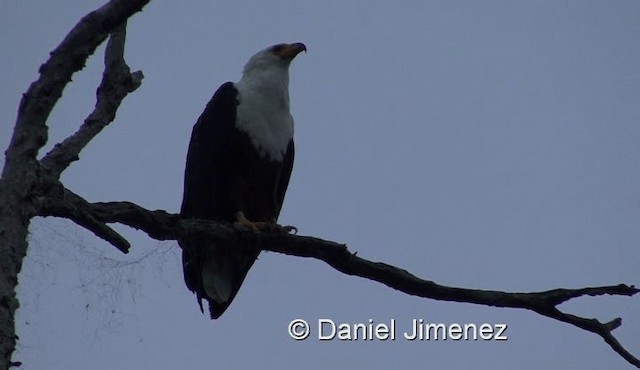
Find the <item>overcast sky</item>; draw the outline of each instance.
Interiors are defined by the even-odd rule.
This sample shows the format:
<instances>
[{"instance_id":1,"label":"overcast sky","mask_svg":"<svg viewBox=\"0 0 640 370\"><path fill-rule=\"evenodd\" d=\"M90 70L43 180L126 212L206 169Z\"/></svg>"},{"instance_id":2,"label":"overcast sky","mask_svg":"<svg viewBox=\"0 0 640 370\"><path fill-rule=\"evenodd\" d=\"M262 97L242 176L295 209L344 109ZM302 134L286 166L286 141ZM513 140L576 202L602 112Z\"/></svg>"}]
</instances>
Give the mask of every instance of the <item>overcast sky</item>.
<instances>
[{"instance_id":1,"label":"overcast sky","mask_svg":"<svg viewBox=\"0 0 640 370\"><path fill-rule=\"evenodd\" d=\"M179 210L184 164L191 127L220 83L237 80L245 62L255 52L276 42L304 42L309 49L291 65L291 102L296 125L296 162L280 222L296 225L301 233L346 243L362 257L397 265L423 278L452 286L518 291L640 282L640 42L640 3L636 1L551 1L384 1L284 1L270 2L154 1L129 21L126 58L131 68L144 70L143 86L125 100L114 123L98 136L62 177L68 187L91 201L129 200L151 209ZM499 369L618 369L630 367L597 336L525 311L434 301L406 296L377 283L340 274L321 262L263 252L228 311L216 322L200 314L194 296L184 287L177 243L156 241L121 226L134 250L126 256L70 222L42 218L33 222L29 253L20 277L19 348L14 359L24 362L23 369L282 369L370 368ZM80 17L104 1L3 0L0 4L0 147L7 147L20 96L37 76L38 67ZM287 333L287 324L298 317L313 323L324 317L351 324L397 320L398 331L408 330L413 318L435 323L508 324L507 341L319 341L315 335L304 341L293 341ZM74 131L92 109L102 70L102 47L68 87L49 120L50 147ZM640 302L637 298L601 297L576 300L562 306L562 310L607 321L621 315L624 325L614 333L635 355L640 355Z\"/></svg>"}]
</instances>

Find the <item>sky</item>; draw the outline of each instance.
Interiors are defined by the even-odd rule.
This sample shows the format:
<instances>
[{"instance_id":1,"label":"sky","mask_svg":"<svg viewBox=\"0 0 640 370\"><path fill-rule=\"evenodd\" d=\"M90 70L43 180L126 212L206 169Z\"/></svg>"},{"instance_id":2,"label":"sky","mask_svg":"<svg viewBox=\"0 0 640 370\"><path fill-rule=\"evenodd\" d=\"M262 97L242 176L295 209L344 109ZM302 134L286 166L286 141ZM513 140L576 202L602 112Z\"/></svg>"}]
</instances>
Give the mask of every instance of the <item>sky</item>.
<instances>
[{"instance_id":1,"label":"sky","mask_svg":"<svg viewBox=\"0 0 640 370\"><path fill-rule=\"evenodd\" d=\"M192 125L219 84L239 79L243 65L254 52L278 42L305 42L309 52L294 59L290 72L291 109L295 120L296 160L280 222L297 226L300 233L345 243L362 258L389 263L444 285L520 292L640 282L640 103L640 4L636 1L351 1L262 1L154 1L129 21L126 60L133 70L144 70L143 85L125 100L114 122L81 153L81 158L62 175L67 187L91 201L131 201L151 209L179 211L185 158ZM179 248L175 242L158 242L123 226L115 226L133 243L132 252L126 256L69 221L46 218L32 221L29 251L20 277L17 328L20 340L14 359L24 362L23 369L197 369L296 368L300 369L422 367L449 369L630 368L597 336L526 311L429 300L404 295L377 283L339 273L320 261L264 252L249 273L236 299L219 321L200 314L194 297L183 284ZM6 0L0 3L0 147L7 147L20 98L51 51L82 16L101 5L103 1ZM430 323L507 325L507 341L318 340L317 320L330 319L337 323L397 323L398 336L419 318ZM102 47L68 87L49 119L49 148L73 132L93 108L102 70ZM581 298L562 305L561 310L606 321L621 316L624 324L614 333L633 354L640 355L640 301L637 297ZM307 340L294 341L286 330L294 318L309 321L313 332Z\"/></svg>"}]
</instances>

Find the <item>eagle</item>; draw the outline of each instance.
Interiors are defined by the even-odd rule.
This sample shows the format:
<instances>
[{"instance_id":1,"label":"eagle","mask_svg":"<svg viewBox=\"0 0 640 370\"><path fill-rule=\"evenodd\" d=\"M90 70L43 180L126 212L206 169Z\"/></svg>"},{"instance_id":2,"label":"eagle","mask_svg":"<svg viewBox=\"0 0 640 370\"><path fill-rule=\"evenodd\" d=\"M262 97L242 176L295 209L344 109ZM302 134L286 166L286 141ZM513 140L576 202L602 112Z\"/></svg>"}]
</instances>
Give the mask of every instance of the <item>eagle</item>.
<instances>
[{"instance_id":1,"label":"eagle","mask_svg":"<svg viewBox=\"0 0 640 370\"><path fill-rule=\"evenodd\" d=\"M265 48L251 57L244 67L241 79L237 83L227 82L220 86L206 106L193 128L186 160L183 197L180 214L182 218L203 219L231 223L256 231L275 226L285 231L289 229L276 224L290 179L294 158L294 121L290 112L289 83L289 66L293 59L307 48L303 43L282 43ZM184 278L188 289L195 293L200 309L204 313L202 301L207 300L211 319L217 319L222 315L234 299L260 251L234 247L211 239L205 235L191 235L178 241L182 251Z\"/></svg>"}]
</instances>

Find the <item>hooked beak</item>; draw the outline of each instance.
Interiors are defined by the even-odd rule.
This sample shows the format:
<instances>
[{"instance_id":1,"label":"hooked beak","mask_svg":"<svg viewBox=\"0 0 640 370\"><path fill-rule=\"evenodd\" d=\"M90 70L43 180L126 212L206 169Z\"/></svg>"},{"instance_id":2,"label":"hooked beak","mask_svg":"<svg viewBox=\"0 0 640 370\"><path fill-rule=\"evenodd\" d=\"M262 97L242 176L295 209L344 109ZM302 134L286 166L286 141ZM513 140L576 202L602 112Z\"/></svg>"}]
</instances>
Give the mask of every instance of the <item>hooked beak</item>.
<instances>
[{"instance_id":1,"label":"hooked beak","mask_svg":"<svg viewBox=\"0 0 640 370\"><path fill-rule=\"evenodd\" d=\"M277 50L276 54L283 59L293 59L295 56L304 51L306 53L307 49L304 43L294 43L285 45Z\"/></svg>"}]
</instances>

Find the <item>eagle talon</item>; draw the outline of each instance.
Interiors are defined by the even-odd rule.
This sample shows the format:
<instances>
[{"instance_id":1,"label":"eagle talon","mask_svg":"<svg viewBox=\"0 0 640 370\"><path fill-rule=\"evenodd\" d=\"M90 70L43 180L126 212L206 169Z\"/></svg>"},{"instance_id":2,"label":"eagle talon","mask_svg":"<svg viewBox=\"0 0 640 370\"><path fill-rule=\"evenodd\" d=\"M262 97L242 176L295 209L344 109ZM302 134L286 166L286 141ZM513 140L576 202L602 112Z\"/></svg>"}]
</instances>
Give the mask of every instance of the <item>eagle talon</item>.
<instances>
[{"instance_id":1,"label":"eagle talon","mask_svg":"<svg viewBox=\"0 0 640 370\"><path fill-rule=\"evenodd\" d=\"M297 228L293 226L285 225L281 225L274 222L269 225L269 231L275 233L284 234L297 233Z\"/></svg>"},{"instance_id":2,"label":"eagle talon","mask_svg":"<svg viewBox=\"0 0 640 370\"><path fill-rule=\"evenodd\" d=\"M282 226L283 232L284 230L287 234L291 234L296 235L298 231L298 228L294 226L288 225L284 225L286 226Z\"/></svg>"},{"instance_id":3,"label":"eagle talon","mask_svg":"<svg viewBox=\"0 0 640 370\"><path fill-rule=\"evenodd\" d=\"M276 219L272 219L267 222L255 222L248 220L242 211L236 212L236 222L234 222L234 228L241 230L249 230L256 233L263 231L266 231L272 233L278 233L289 234L293 232L295 235L297 232L297 228L293 226L284 226L277 223Z\"/></svg>"}]
</instances>

